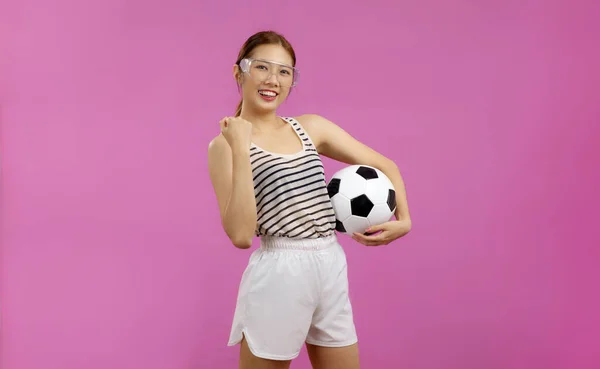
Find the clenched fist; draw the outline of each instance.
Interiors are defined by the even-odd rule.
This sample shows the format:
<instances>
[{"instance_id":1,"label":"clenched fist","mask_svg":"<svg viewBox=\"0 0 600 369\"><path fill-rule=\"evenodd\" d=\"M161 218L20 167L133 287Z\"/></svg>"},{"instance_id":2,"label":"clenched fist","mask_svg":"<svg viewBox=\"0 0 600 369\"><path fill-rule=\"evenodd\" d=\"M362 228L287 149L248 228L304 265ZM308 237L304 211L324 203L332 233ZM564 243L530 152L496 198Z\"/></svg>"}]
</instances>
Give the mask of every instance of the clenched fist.
<instances>
[{"instance_id":1,"label":"clenched fist","mask_svg":"<svg viewBox=\"0 0 600 369\"><path fill-rule=\"evenodd\" d=\"M252 123L240 117L224 117L219 123L223 135L232 149L240 149L249 150L251 145Z\"/></svg>"}]
</instances>

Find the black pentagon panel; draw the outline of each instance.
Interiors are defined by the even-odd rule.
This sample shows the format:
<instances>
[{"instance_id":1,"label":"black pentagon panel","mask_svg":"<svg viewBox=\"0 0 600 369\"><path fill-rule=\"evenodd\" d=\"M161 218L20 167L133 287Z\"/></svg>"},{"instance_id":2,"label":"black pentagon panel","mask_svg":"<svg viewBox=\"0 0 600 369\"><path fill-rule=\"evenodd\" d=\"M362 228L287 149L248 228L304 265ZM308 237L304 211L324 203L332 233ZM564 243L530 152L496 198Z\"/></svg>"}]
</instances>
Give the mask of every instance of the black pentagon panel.
<instances>
[{"instance_id":1,"label":"black pentagon panel","mask_svg":"<svg viewBox=\"0 0 600 369\"><path fill-rule=\"evenodd\" d=\"M391 212L392 211L396 208L396 195L394 190L393 189L389 189L387 201L387 204Z\"/></svg>"},{"instance_id":2,"label":"black pentagon panel","mask_svg":"<svg viewBox=\"0 0 600 369\"><path fill-rule=\"evenodd\" d=\"M378 178L377 172L372 168L363 166L361 166L357 169L356 173L362 177L367 180L371 179L375 179Z\"/></svg>"},{"instance_id":3,"label":"black pentagon panel","mask_svg":"<svg viewBox=\"0 0 600 369\"><path fill-rule=\"evenodd\" d=\"M367 217L374 206L370 199L365 195L363 194L351 200L351 211L352 215L363 217Z\"/></svg>"},{"instance_id":4,"label":"black pentagon panel","mask_svg":"<svg viewBox=\"0 0 600 369\"><path fill-rule=\"evenodd\" d=\"M340 232L345 233L346 233L346 230L343 224L343 223L336 219L336 224L335 229Z\"/></svg>"},{"instance_id":5,"label":"black pentagon panel","mask_svg":"<svg viewBox=\"0 0 600 369\"><path fill-rule=\"evenodd\" d=\"M339 192L339 189L341 181L339 178L335 178L331 179L327 186L327 190L330 198L332 197Z\"/></svg>"}]
</instances>

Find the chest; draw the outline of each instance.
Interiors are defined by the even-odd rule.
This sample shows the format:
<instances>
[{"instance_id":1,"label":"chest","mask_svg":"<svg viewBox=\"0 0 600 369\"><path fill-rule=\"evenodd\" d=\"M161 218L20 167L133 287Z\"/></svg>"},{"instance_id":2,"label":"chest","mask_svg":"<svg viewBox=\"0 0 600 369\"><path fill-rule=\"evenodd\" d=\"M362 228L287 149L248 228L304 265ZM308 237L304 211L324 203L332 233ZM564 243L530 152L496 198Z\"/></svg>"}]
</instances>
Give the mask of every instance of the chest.
<instances>
[{"instance_id":1,"label":"chest","mask_svg":"<svg viewBox=\"0 0 600 369\"><path fill-rule=\"evenodd\" d=\"M297 153L303 150L305 141L303 141L302 136L303 133L295 130L294 126L290 126L282 130L268 135L252 134L252 140L255 145L268 152L278 154L288 155Z\"/></svg>"}]
</instances>

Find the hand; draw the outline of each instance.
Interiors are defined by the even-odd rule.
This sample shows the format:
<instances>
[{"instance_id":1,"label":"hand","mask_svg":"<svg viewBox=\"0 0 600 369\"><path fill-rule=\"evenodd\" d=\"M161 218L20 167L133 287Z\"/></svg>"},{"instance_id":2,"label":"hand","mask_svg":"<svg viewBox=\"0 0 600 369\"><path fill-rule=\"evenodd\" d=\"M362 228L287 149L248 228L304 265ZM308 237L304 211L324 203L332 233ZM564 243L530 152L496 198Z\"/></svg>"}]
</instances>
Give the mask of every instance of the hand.
<instances>
[{"instance_id":1,"label":"hand","mask_svg":"<svg viewBox=\"0 0 600 369\"><path fill-rule=\"evenodd\" d=\"M386 245L399 238L407 234L411 228L411 224L410 220L396 220L383 223L379 225L373 226L365 231L371 235L362 234L355 232L352 237L354 240L367 246L375 246Z\"/></svg>"},{"instance_id":2,"label":"hand","mask_svg":"<svg viewBox=\"0 0 600 369\"><path fill-rule=\"evenodd\" d=\"M218 123L220 124L221 132L232 149L237 148L249 149L251 145L252 123L239 117L225 117Z\"/></svg>"}]
</instances>

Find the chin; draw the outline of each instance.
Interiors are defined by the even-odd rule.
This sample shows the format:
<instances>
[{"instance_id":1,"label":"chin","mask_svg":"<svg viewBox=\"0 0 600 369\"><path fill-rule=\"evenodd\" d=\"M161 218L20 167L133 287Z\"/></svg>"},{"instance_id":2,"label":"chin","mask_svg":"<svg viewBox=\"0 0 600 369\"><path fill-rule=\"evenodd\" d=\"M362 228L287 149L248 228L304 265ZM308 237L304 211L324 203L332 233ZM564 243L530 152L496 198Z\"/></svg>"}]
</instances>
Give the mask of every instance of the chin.
<instances>
[{"instance_id":1,"label":"chin","mask_svg":"<svg viewBox=\"0 0 600 369\"><path fill-rule=\"evenodd\" d=\"M255 106L256 106L257 110L264 111L262 112L267 112L276 111L277 109L281 104L278 98L277 100L270 102L260 101L259 100Z\"/></svg>"}]
</instances>

